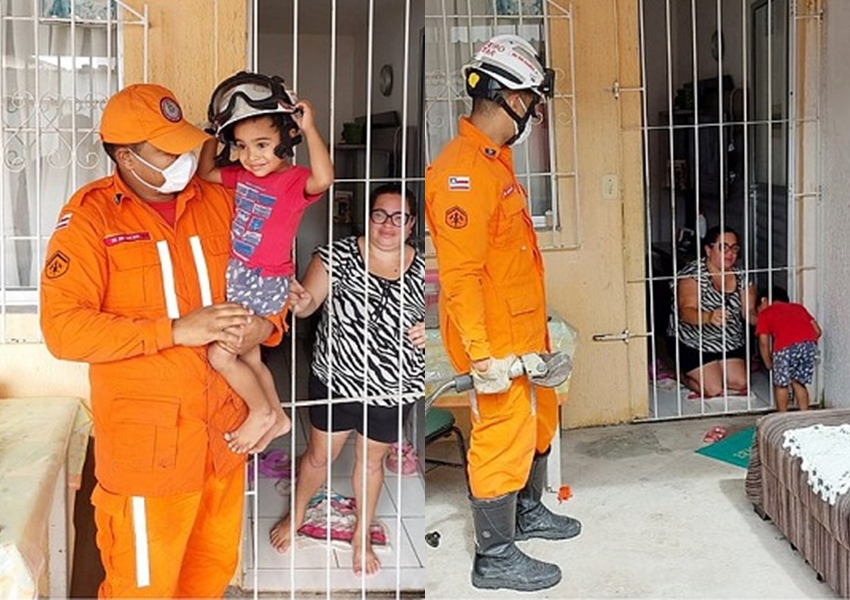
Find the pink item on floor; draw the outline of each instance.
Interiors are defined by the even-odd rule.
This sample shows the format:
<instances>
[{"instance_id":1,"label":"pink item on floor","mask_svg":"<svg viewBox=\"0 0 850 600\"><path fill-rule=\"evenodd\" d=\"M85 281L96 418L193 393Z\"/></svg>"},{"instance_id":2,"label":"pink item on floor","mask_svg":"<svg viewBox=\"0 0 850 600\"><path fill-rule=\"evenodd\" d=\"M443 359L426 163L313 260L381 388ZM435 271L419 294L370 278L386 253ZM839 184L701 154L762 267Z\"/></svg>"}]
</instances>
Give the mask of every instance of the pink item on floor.
<instances>
[{"instance_id":1,"label":"pink item on floor","mask_svg":"<svg viewBox=\"0 0 850 600\"><path fill-rule=\"evenodd\" d=\"M405 442L401 448L402 462L400 471L402 475L415 475L418 473L419 463L417 455L412 445ZM398 452L399 452L398 445L394 443L391 446L390 451L386 459L386 465L388 470L394 473L399 473Z\"/></svg>"},{"instance_id":2,"label":"pink item on floor","mask_svg":"<svg viewBox=\"0 0 850 600\"><path fill-rule=\"evenodd\" d=\"M358 517L355 499L343 496L332 491L328 494L324 486L309 500L305 515L304 522L298 530L300 535L320 540L326 540L328 536L328 528L330 528L330 540L351 543ZM375 520L370 527L371 544L383 546L389 542L385 526L380 522ZM330 500L330 512L327 506Z\"/></svg>"},{"instance_id":3,"label":"pink item on floor","mask_svg":"<svg viewBox=\"0 0 850 600\"><path fill-rule=\"evenodd\" d=\"M259 454L252 455L248 463L248 473L249 485L253 486L254 469L251 461L255 460L259 461L257 469L261 477L273 479L291 479L291 462L287 453L280 449L275 448Z\"/></svg>"},{"instance_id":4,"label":"pink item on floor","mask_svg":"<svg viewBox=\"0 0 850 600\"><path fill-rule=\"evenodd\" d=\"M726 436L727 432L727 428L720 426L715 426L710 429L704 436L703 441L707 443L713 443L718 441L722 439Z\"/></svg>"}]
</instances>

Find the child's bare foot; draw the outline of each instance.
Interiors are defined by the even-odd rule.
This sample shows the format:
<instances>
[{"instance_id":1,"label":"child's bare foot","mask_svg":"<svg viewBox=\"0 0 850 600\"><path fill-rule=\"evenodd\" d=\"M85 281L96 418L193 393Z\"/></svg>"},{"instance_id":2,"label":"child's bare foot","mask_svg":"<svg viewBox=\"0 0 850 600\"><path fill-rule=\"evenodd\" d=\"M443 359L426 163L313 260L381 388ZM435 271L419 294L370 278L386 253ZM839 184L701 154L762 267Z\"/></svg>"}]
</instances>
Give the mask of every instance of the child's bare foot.
<instances>
[{"instance_id":1,"label":"child's bare foot","mask_svg":"<svg viewBox=\"0 0 850 600\"><path fill-rule=\"evenodd\" d=\"M244 422L234 431L225 433L224 436L230 450L236 453L245 453L251 451L267 431L275 425L275 414L271 411L266 412L250 410Z\"/></svg>"},{"instance_id":2,"label":"child's bare foot","mask_svg":"<svg viewBox=\"0 0 850 600\"><path fill-rule=\"evenodd\" d=\"M274 422L269 428L259 439L254 446L250 448L250 452L261 452L265 450L271 441L277 437L287 434L291 429L291 421L282 408L278 407L272 411L274 418Z\"/></svg>"},{"instance_id":3,"label":"child's bare foot","mask_svg":"<svg viewBox=\"0 0 850 600\"><path fill-rule=\"evenodd\" d=\"M291 533L290 529L291 523L291 517L288 515L278 522L270 531L270 544L278 553L283 554L288 550L291 544Z\"/></svg>"},{"instance_id":4,"label":"child's bare foot","mask_svg":"<svg viewBox=\"0 0 850 600\"><path fill-rule=\"evenodd\" d=\"M359 529L355 529L352 540L353 556L353 570L354 574L359 576L365 569L365 574L370 576L376 574L381 569L381 564L379 560L372 549L372 545L368 536L365 542L365 547L361 550L361 533ZM365 564L363 561L365 555Z\"/></svg>"}]
</instances>

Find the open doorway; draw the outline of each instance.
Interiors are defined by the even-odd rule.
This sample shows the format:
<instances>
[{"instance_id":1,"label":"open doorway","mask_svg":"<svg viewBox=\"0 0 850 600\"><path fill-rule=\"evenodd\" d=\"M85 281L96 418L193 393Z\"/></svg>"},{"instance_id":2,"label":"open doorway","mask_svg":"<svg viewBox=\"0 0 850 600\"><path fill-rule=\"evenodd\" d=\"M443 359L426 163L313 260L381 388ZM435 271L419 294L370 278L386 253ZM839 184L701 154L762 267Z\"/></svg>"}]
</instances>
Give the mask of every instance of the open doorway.
<instances>
[{"instance_id":1,"label":"open doorway","mask_svg":"<svg viewBox=\"0 0 850 600\"><path fill-rule=\"evenodd\" d=\"M682 345L678 306L682 268L695 261L703 265L707 257L702 237L712 227L735 230L740 248L735 266L755 288L766 292L776 286L786 289L794 301L814 302L813 285L806 289L800 284L799 273L815 267L799 246L817 231L814 223L803 223L798 214L807 211L807 190L818 176L800 172L801 161L818 163L818 148L802 141L803 126L818 123L817 109L809 110L798 98L807 81L820 76L801 56L801 47L812 48L799 35L812 25L797 12L794 0L643 0L640 18L643 73L646 247L646 284L649 366L649 414L652 419L765 410L773 406L771 375L761 364L752 319L746 317L739 343L724 342L726 348L739 347L746 366L746 385L735 391L727 385L716 398L687 387L682 372ZM816 377L813 398L818 398L819 383ZM814 315L817 306L807 306Z\"/></svg>"}]
</instances>

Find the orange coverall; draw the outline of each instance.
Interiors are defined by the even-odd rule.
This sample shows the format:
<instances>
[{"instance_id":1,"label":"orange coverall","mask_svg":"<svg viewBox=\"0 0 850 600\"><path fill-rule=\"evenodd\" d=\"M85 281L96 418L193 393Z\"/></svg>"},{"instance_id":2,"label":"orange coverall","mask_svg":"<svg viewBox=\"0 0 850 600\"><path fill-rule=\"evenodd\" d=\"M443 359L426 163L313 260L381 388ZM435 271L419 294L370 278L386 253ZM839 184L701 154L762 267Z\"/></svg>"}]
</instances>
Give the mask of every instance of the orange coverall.
<instances>
[{"instance_id":1,"label":"orange coverall","mask_svg":"<svg viewBox=\"0 0 850 600\"><path fill-rule=\"evenodd\" d=\"M497 146L465 117L459 122L459 135L447 145L426 171L426 217L437 255L440 284L441 335L448 355L457 372L468 372L473 360L548 351L549 345L543 277L543 263L523 190L514 173L511 148ZM552 389L536 388L536 415L532 408L530 384L526 378L518 378L506 393L477 396L479 419L473 414L468 464L471 492L478 499L492 498L524 488L535 452L545 452L554 436L558 415L557 397Z\"/></svg>"},{"instance_id":2,"label":"orange coverall","mask_svg":"<svg viewBox=\"0 0 850 600\"><path fill-rule=\"evenodd\" d=\"M49 350L59 358L90 363L91 400L94 421L97 486L92 496L106 578L100 589L100 596L161 597L221 597L236 568L241 534L244 455L234 454L226 446L222 434L237 427L248 413L244 404L208 364L206 347L174 346L171 321L200 307L225 301L225 271L230 249L231 194L222 187L195 178L177 197L176 220L173 228L126 186L117 174L86 185L64 207L49 245L41 284L42 330ZM278 343L283 325L277 318L276 331L266 343ZM141 573L147 569L149 585Z\"/></svg>"}]
</instances>

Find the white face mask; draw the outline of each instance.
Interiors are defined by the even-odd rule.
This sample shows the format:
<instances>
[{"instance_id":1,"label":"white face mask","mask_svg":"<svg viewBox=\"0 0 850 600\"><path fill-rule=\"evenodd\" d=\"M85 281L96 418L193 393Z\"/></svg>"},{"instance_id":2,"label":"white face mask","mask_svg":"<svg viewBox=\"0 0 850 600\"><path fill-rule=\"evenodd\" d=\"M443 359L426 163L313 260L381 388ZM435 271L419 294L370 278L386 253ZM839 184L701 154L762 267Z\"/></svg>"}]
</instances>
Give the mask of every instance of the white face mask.
<instances>
[{"instance_id":1,"label":"white face mask","mask_svg":"<svg viewBox=\"0 0 850 600\"><path fill-rule=\"evenodd\" d=\"M535 115L526 119L525 120L522 130L520 131L518 122L514 120L515 134L515 138L511 145L514 146L523 144L530 137L532 130L532 125L531 121L535 119ZM517 97L522 106L526 115L528 112L528 107L522 99L523 98Z\"/></svg>"},{"instance_id":2,"label":"white face mask","mask_svg":"<svg viewBox=\"0 0 850 600\"><path fill-rule=\"evenodd\" d=\"M150 168L162 174L164 178L164 183L158 187L152 185L144 180L134 171L131 171L138 181L147 187L156 191L162 194L170 194L179 192L185 189L197 169L197 158L192 151L180 155L173 163L163 170L151 164L136 153L130 149L130 151L137 159Z\"/></svg>"}]
</instances>

